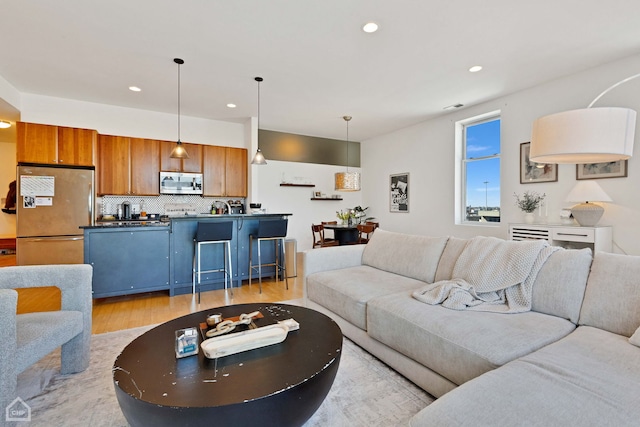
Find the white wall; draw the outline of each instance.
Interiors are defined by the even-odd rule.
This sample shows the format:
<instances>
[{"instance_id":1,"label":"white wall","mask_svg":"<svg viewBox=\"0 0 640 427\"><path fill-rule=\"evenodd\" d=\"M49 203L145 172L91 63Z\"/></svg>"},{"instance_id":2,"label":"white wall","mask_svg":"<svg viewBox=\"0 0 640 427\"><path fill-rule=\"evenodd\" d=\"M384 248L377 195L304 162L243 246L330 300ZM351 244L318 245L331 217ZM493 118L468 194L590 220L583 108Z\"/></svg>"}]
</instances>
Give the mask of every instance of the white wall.
<instances>
[{"instance_id":1,"label":"white wall","mask_svg":"<svg viewBox=\"0 0 640 427\"><path fill-rule=\"evenodd\" d=\"M456 111L448 115L363 142L361 146L363 177L363 204L371 206L370 214L379 218L382 227L389 230L429 235L449 235L463 237L486 235L508 238L508 223L522 222L523 215L514 204L513 194L531 190L547 194L549 222L559 222L559 209L572 206L563 200L575 184L575 165L559 165L558 182L520 185L519 180L519 143L530 141L532 123L538 117L566 110L584 108L602 91L616 82L640 71L640 55L560 79L486 103ZM455 147L454 126L457 121L496 110L502 110L501 191L502 223L498 226L458 225L454 224L454 151ZM634 151L635 157L629 159L628 178L601 179L597 181L614 202L605 204L605 214L598 225L613 225L614 251L640 255L640 199L638 192L640 181L640 142L636 142ZM410 214L390 213L388 207L388 174L410 172ZM640 111L640 78L615 89L600 100L595 106L614 106L631 108ZM640 138L640 122L636 130L636 141Z\"/></svg>"},{"instance_id":2,"label":"white wall","mask_svg":"<svg viewBox=\"0 0 640 427\"><path fill-rule=\"evenodd\" d=\"M337 220L336 211L361 205L362 192L334 192L334 173L346 171L344 167L303 163L272 161L267 160L267 165L259 166L250 166L259 174L258 185L258 193L261 199L253 199L248 201L262 203L262 207L269 212L293 213L289 220L287 238L297 239L297 251L301 252L312 247L312 236L311 225L327 221ZM312 191L320 191L328 195L337 194L342 195L343 201L311 201ZM284 173L285 181L290 182L297 178L307 180L316 187L280 187ZM349 168L349 171L360 171L360 168Z\"/></svg>"},{"instance_id":3,"label":"white wall","mask_svg":"<svg viewBox=\"0 0 640 427\"><path fill-rule=\"evenodd\" d=\"M29 94L23 94L21 105L21 121L93 129L102 134L165 140L173 141L177 139L177 116L173 114L155 112L60 98ZM246 148L244 134L244 124L181 116L181 140L185 142Z\"/></svg>"}]
</instances>

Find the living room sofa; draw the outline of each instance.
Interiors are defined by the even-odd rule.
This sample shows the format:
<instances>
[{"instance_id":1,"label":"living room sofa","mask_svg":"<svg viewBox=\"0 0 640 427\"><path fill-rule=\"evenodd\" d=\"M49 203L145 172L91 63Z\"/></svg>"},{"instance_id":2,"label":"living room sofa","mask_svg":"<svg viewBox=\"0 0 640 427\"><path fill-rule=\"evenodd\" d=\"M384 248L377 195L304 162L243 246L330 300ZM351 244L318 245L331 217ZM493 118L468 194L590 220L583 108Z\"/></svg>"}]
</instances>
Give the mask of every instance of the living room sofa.
<instances>
[{"instance_id":1,"label":"living room sofa","mask_svg":"<svg viewBox=\"0 0 640 427\"><path fill-rule=\"evenodd\" d=\"M468 243L466 239L409 235L377 229L368 244L315 249L305 252L305 301L307 306L331 316L342 329L343 334L438 399L413 417L411 426L617 425L637 425L640 419L640 347L640 332L634 335L640 324L640 257L603 253L592 254L590 249L573 250L559 249L550 255L539 270L532 285L531 310L519 313L502 313L451 309L418 301L412 296L413 292L433 282L451 279L456 262Z\"/></svg>"}]
</instances>

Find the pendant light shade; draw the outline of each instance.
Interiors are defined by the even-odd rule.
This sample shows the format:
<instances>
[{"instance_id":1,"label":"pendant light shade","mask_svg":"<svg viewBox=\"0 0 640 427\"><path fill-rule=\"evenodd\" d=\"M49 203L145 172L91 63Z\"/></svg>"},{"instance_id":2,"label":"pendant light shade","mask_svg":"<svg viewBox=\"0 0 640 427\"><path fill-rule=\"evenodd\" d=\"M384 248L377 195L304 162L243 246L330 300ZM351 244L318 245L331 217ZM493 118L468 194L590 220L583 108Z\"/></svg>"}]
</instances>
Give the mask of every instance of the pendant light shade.
<instances>
[{"instance_id":1,"label":"pendant light shade","mask_svg":"<svg viewBox=\"0 0 640 427\"><path fill-rule=\"evenodd\" d=\"M178 100L177 104L178 108L177 110L178 128L177 126L178 133L178 137L176 145L172 151L170 155L171 158L182 159L188 159L189 156L186 150L182 145L180 137L180 119L181 121L180 112L181 99L180 94L180 67L185 61L179 58L174 58L174 62L178 65L178 90L177 92L178 96Z\"/></svg>"},{"instance_id":2,"label":"pendant light shade","mask_svg":"<svg viewBox=\"0 0 640 427\"><path fill-rule=\"evenodd\" d=\"M260 123L260 83L263 81L263 77L255 77L255 80L257 83L258 90L257 95L257 123L258 133L259 135ZM265 158L263 154L259 148L258 148L252 160L251 164L258 165L266 165L267 163ZM259 139L258 141L258 147L259 145Z\"/></svg>"},{"instance_id":3,"label":"pendant light shade","mask_svg":"<svg viewBox=\"0 0 640 427\"><path fill-rule=\"evenodd\" d=\"M267 163L265 158L260 149L258 147L256 154L255 154L251 163L257 165L266 165Z\"/></svg>"},{"instance_id":4,"label":"pendant light shade","mask_svg":"<svg viewBox=\"0 0 640 427\"><path fill-rule=\"evenodd\" d=\"M356 172L349 172L349 121L353 118L350 116L343 116L343 118L347 124L347 172L339 172L335 174L335 190L340 191L360 191L360 173Z\"/></svg>"}]
</instances>

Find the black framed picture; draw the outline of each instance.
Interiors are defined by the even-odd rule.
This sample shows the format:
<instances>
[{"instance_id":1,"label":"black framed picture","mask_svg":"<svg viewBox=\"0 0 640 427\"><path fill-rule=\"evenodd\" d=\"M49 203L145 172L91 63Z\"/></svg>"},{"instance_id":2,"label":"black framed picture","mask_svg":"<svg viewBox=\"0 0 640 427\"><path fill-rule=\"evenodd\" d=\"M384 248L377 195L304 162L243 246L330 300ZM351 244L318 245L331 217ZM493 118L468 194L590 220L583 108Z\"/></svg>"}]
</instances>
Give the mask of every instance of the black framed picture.
<instances>
[{"instance_id":1,"label":"black framed picture","mask_svg":"<svg viewBox=\"0 0 640 427\"><path fill-rule=\"evenodd\" d=\"M409 173L403 173L399 174L390 174L390 212L403 213L409 212Z\"/></svg>"},{"instance_id":2,"label":"black framed picture","mask_svg":"<svg viewBox=\"0 0 640 427\"><path fill-rule=\"evenodd\" d=\"M609 178L628 177L628 160L619 160L619 161L599 163L581 164L576 164L576 180L597 179Z\"/></svg>"}]
</instances>

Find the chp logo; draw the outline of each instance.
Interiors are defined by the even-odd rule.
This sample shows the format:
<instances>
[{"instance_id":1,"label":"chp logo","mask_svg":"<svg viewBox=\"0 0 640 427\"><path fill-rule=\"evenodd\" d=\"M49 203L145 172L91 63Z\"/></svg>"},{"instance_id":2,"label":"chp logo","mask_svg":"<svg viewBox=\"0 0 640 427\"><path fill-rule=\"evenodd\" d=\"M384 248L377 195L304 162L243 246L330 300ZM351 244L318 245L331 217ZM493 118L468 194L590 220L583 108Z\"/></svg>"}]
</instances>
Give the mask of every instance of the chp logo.
<instances>
[{"instance_id":1,"label":"chp logo","mask_svg":"<svg viewBox=\"0 0 640 427\"><path fill-rule=\"evenodd\" d=\"M31 410L30 406L23 401L20 397L17 397L12 403L8 405L5 411L5 419L7 422L14 421L31 421Z\"/></svg>"}]
</instances>

